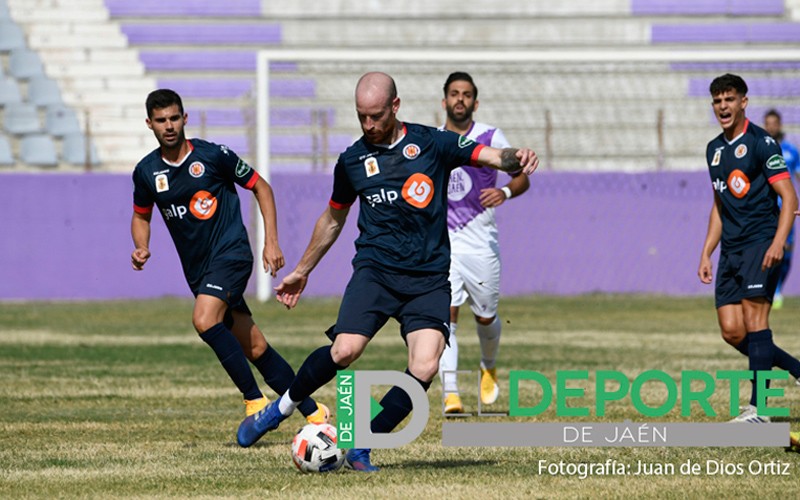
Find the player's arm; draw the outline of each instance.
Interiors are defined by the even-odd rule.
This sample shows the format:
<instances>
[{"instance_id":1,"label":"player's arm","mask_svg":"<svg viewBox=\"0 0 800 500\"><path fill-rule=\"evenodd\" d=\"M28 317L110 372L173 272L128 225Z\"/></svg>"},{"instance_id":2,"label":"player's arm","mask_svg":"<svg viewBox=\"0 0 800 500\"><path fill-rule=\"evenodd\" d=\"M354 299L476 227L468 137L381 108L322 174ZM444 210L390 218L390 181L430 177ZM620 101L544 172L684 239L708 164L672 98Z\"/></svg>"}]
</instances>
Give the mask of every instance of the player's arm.
<instances>
[{"instance_id":1,"label":"player's arm","mask_svg":"<svg viewBox=\"0 0 800 500\"><path fill-rule=\"evenodd\" d=\"M132 253L132 265L133 269L138 271L142 270L145 264L151 255L149 250L149 246L151 227L150 223L153 212L142 212L134 211L131 223L131 233L135 249Z\"/></svg>"},{"instance_id":2,"label":"player's arm","mask_svg":"<svg viewBox=\"0 0 800 500\"><path fill-rule=\"evenodd\" d=\"M275 204L273 191L270 185L263 178L259 177L252 189L259 206L260 211L263 219L265 231L265 243L262 253L262 261L265 272L269 272L273 278L277 272L285 265L285 259L278 244L277 215Z\"/></svg>"},{"instance_id":3,"label":"player's arm","mask_svg":"<svg viewBox=\"0 0 800 500\"><path fill-rule=\"evenodd\" d=\"M349 211L349 206L339 209L329 205L316 222L310 241L301 259L293 271L283 279L280 285L275 287L276 299L290 309L296 305L307 283L310 273L314 269L336 240L345 224L347 215Z\"/></svg>"},{"instance_id":4,"label":"player's arm","mask_svg":"<svg viewBox=\"0 0 800 500\"><path fill-rule=\"evenodd\" d=\"M502 188L486 188L482 190L479 199L482 206L487 207L495 207L499 206L508 199L521 195L528 190L530 183L527 175L518 175L513 177L508 184Z\"/></svg>"},{"instance_id":5,"label":"player's arm","mask_svg":"<svg viewBox=\"0 0 800 500\"><path fill-rule=\"evenodd\" d=\"M535 171L539 164L539 160L535 152L528 148L506 148L500 149L486 146L481 148L478 153L477 164L482 166L486 166L509 173L514 173L521 169L523 174L530 175Z\"/></svg>"},{"instance_id":6,"label":"player's arm","mask_svg":"<svg viewBox=\"0 0 800 500\"><path fill-rule=\"evenodd\" d=\"M781 263L783 258L786 241L793 225L795 213L798 209L798 199L790 178L784 178L771 184L772 189L781 197L781 207L776 234L762 261L762 270Z\"/></svg>"},{"instance_id":7,"label":"player's arm","mask_svg":"<svg viewBox=\"0 0 800 500\"><path fill-rule=\"evenodd\" d=\"M701 281L706 284L711 284L713 277L713 267L711 261L711 256L721 240L722 230L722 223L720 213L720 200L718 194L714 191L714 200L709 217L707 233L702 249L698 271L698 275Z\"/></svg>"}]
</instances>

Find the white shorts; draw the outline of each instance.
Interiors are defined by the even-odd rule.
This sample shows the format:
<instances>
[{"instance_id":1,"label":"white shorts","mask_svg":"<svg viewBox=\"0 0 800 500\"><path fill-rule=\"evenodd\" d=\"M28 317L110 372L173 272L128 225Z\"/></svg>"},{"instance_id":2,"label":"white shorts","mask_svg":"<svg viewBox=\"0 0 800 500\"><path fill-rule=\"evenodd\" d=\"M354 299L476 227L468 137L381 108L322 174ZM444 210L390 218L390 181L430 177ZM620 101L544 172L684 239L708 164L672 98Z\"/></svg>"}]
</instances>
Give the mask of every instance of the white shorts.
<instances>
[{"instance_id":1,"label":"white shorts","mask_svg":"<svg viewBox=\"0 0 800 500\"><path fill-rule=\"evenodd\" d=\"M451 294L451 307L459 307L469 300L471 311L478 317L489 318L496 316L498 307L501 264L498 255L453 254L451 258L450 272Z\"/></svg>"}]
</instances>

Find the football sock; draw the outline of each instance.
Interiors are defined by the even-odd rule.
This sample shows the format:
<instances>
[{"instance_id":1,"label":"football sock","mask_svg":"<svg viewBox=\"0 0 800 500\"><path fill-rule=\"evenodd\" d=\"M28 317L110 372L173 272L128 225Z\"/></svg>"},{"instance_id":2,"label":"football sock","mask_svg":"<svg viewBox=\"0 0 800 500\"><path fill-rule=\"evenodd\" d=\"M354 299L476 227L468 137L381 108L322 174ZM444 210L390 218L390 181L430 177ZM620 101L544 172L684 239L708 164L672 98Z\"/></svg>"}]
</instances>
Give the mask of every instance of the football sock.
<instances>
[{"instance_id":1,"label":"football sock","mask_svg":"<svg viewBox=\"0 0 800 500\"><path fill-rule=\"evenodd\" d=\"M200 334L200 338L210 346L217 356L219 360L231 379L243 395L244 399L249 400L259 399L263 396L259 388L240 344L230 330L222 323L219 323Z\"/></svg>"},{"instance_id":2,"label":"football sock","mask_svg":"<svg viewBox=\"0 0 800 500\"><path fill-rule=\"evenodd\" d=\"M481 366L485 369L489 369L494 368L500 340L501 332L501 323L497 315L494 320L490 325L477 324L477 331L480 343L481 351Z\"/></svg>"},{"instance_id":3,"label":"football sock","mask_svg":"<svg viewBox=\"0 0 800 500\"><path fill-rule=\"evenodd\" d=\"M279 395L285 394L295 377L295 372L280 354L270 345L268 345L266 351L258 358L252 362L261 374L269 387ZM315 401L310 398L305 398L297 407L303 415L307 416L314 413L317 409Z\"/></svg>"},{"instance_id":4,"label":"football sock","mask_svg":"<svg viewBox=\"0 0 800 500\"><path fill-rule=\"evenodd\" d=\"M381 400L380 404L383 409L371 422L371 431L374 433L387 433L392 431L412 410L412 403L410 398L405 391L396 386L391 388ZM426 392L429 388L432 382L424 382L413 375L407 368L405 373L418 381Z\"/></svg>"},{"instance_id":5,"label":"football sock","mask_svg":"<svg viewBox=\"0 0 800 500\"><path fill-rule=\"evenodd\" d=\"M331 344L319 348L310 354L299 369L295 378L284 397L279 401L279 407L284 415L291 414L285 412L284 408L291 404L295 407L318 389L334 378L338 370L344 370L347 366L341 366L335 363L331 355Z\"/></svg>"},{"instance_id":6,"label":"football sock","mask_svg":"<svg viewBox=\"0 0 800 500\"><path fill-rule=\"evenodd\" d=\"M773 366L783 369L787 371L796 378L800 378L800 360L799 360L773 343ZM744 339L736 347L737 350L745 356L749 356L749 336L745 335Z\"/></svg>"},{"instance_id":7,"label":"football sock","mask_svg":"<svg viewBox=\"0 0 800 500\"><path fill-rule=\"evenodd\" d=\"M774 356L774 346L772 338L772 333L770 329L747 333L749 344L748 349L749 369L754 371L754 378L752 382L752 390L750 404L756 407L757 395L756 372L771 370ZM769 380L767 380L767 388L769 385Z\"/></svg>"},{"instance_id":8,"label":"football sock","mask_svg":"<svg viewBox=\"0 0 800 500\"><path fill-rule=\"evenodd\" d=\"M457 373L443 373L447 371L455 372L458 367L458 347L456 335L457 323L450 323L449 347L446 345L440 359L439 372L440 379L442 383L443 392L446 394L453 393L458 393L457 380Z\"/></svg>"}]
</instances>

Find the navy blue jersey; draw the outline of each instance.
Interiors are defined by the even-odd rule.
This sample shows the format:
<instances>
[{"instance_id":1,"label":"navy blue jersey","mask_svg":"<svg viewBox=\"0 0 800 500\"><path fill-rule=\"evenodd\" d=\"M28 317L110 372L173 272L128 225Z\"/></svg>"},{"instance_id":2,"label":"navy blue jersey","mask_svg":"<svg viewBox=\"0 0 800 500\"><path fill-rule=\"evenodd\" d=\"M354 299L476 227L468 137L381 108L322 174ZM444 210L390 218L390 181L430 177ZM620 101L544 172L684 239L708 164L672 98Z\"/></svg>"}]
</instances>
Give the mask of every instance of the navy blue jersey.
<instances>
[{"instance_id":1,"label":"navy blue jersey","mask_svg":"<svg viewBox=\"0 0 800 500\"><path fill-rule=\"evenodd\" d=\"M179 164L168 163L162 157L159 148L153 151L138 163L133 173L134 194L133 198L135 211L142 214L150 213L154 204L158 207L178 252L186 279L196 295L199 282L215 260L253 260L247 233L242 221L239 199L234 183L251 190L259 178L258 174L227 147L192 138L189 142L190 154Z\"/></svg>"},{"instance_id":2,"label":"navy blue jersey","mask_svg":"<svg viewBox=\"0 0 800 500\"><path fill-rule=\"evenodd\" d=\"M746 120L743 134L729 142L722 133L707 145L707 161L712 184L721 201L722 239L722 251L733 251L774 238L778 223L779 209L777 203L777 194L769 185L783 179L790 179L780 147L766 131Z\"/></svg>"},{"instance_id":3,"label":"navy blue jersey","mask_svg":"<svg viewBox=\"0 0 800 500\"><path fill-rule=\"evenodd\" d=\"M334 171L334 184L330 205L338 210L348 207L360 197L360 212L358 222L360 234L355 243L357 251L353 265L370 263L397 271L426 273L449 272L450 251L447 227L447 187L451 170L465 164L476 165L478 153L484 146L450 131L441 131L431 127L408 123L404 127L404 137L391 147L374 146L361 138L340 155Z\"/></svg>"}]
</instances>

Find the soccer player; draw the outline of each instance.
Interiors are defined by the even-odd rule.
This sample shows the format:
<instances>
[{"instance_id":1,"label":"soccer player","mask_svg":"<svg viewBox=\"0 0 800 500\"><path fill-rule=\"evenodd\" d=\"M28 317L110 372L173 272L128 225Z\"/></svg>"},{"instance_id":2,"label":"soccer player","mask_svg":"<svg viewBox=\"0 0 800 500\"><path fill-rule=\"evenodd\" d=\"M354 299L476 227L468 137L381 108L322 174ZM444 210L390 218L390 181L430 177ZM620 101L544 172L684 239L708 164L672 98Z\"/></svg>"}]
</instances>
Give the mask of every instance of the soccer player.
<instances>
[{"instance_id":1,"label":"soccer player","mask_svg":"<svg viewBox=\"0 0 800 500\"><path fill-rule=\"evenodd\" d=\"M785 369L795 377L800 376L800 362L774 344L768 319L785 245L798 205L796 194L779 145L766 131L750 122L744 114L748 103L747 86L742 77L726 74L714 79L710 86L713 110L723 132L708 144L706 155L714 193L707 233L701 253L698 275L703 284L712 283L711 255L721 240L721 250L716 277L715 298L718 320L724 340L748 357L750 371L763 371L775 366ZM738 422L769 422L769 417L757 414L757 388L754 377L750 402L733 421ZM781 209L777 204L778 195L783 199Z\"/></svg>"},{"instance_id":2,"label":"soccer player","mask_svg":"<svg viewBox=\"0 0 800 500\"><path fill-rule=\"evenodd\" d=\"M441 356L439 373L443 388L445 413L464 413L456 381L456 371L458 367L458 347L456 333L460 306L468 301L475 320L481 350L480 373L480 396L482 404L493 404L499 395L495 363L501 335L501 322L497 315L501 267L497 226L493 210L509 199L525 192L530 186L528 177L518 172L513 173L509 182L501 188L496 188L497 170L464 165L451 171L448 189L448 227L451 250L451 258L449 278L451 284L450 329L449 343ZM473 120L473 114L479 107L477 87L469 73L453 72L444 83L442 106L447 116L443 128L466 137L478 143L498 148L511 147L501 130Z\"/></svg>"},{"instance_id":3,"label":"soccer player","mask_svg":"<svg viewBox=\"0 0 800 500\"><path fill-rule=\"evenodd\" d=\"M790 142L785 139L782 127L782 117L776 109L771 109L765 113L764 120L764 128L779 144L781 148L785 162L792 179L800 174L800 156L796 147ZM793 224L784 249L784 256L780 268L780 272L773 302L773 309L780 309L783 304L783 298L782 289L791 267L795 234Z\"/></svg>"},{"instance_id":4,"label":"soccer player","mask_svg":"<svg viewBox=\"0 0 800 500\"><path fill-rule=\"evenodd\" d=\"M261 254L264 269L274 275L284 264L284 257L278 244L276 213L272 189L252 168L227 147L196 139L186 140L184 127L187 119L180 96L172 90L160 89L149 94L146 100L147 124L160 145L138 163L133 173L134 201L131 231L135 249L132 254L132 269L141 271L151 256L149 245L153 205L157 206L170 233L180 258L185 277L195 298L192 322L201 339L211 347L231 379L243 395L246 415L253 415L269 403L259 388L248 363L248 358L264 377L267 384L279 394L284 393L296 374L277 351L269 344L253 319L243 296L253 265L251 248L243 222L235 184L252 191L259 206L265 228L265 246ZM309 398L300 403L300 410L312 424L328 421L328 409Z\"/></svg>"},{"instance_id":5,"label":"soccer player","mask_svg":"<svg viewBox=\"0 0 800 500\"><path fill-rule=\"evenodd\" d=\"M334 172L333 191L328 205L316 223L309 245L296 267L276 288L277 299L289 309L296 305L312 271L339 235L351 205L359 198L360 208L353 274L344 294L336 323L327 333L334 342L311 353L300 368L294 381L286 393L259 413L244 420L239 429L239 443L247 447L274 428L294 410L295 406L360 357L372 337L392 316L399 321L403 338L408 348L408 373L427 391L438 370L439 359L449 334L450 285L448 279L450 256L447 228L447 186L451 170L463 164L478 164L510 172L521 170L529 176L538 166L538 158L531 149L500 149L483 146L452 132L400 121L397 117L400 103L394 80L385 73L371 72L360 77L355 92L356 111L364 135L339 156ZM405 392L394 386L381 400L382 410L371 422L372 433L388 433L411 412L411 402ZM378 469L370 463L370 449L353 449L346 454L346 462L352 469L371 472Z\"/></svg>"}]
</instances>

